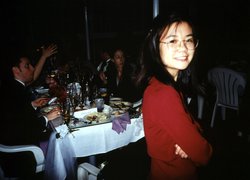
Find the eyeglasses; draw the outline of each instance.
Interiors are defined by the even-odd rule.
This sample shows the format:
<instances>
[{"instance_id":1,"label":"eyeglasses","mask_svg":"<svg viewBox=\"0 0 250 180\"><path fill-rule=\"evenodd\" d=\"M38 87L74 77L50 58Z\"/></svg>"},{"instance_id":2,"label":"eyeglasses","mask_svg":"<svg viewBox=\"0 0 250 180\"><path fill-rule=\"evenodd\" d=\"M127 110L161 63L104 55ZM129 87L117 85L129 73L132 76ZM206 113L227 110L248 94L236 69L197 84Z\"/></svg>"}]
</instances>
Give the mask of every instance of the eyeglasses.
<instances>
[{"instance_id":1,"label":"eyeglasses","mask_svg":"<svg viewBox=\"0 0 250 180\"><path fill-rule=\"evenodd\" d=\"M189 38L191 39L184 40L172 39L166 42L161 41L160 43L166 44L170 50L175 50L180 47L181 47L181 42L183 42L184 46L189 50L193 50L198 46L198 42L200 41L193 39L195 38Z\"/></svg>"}]
</instances>

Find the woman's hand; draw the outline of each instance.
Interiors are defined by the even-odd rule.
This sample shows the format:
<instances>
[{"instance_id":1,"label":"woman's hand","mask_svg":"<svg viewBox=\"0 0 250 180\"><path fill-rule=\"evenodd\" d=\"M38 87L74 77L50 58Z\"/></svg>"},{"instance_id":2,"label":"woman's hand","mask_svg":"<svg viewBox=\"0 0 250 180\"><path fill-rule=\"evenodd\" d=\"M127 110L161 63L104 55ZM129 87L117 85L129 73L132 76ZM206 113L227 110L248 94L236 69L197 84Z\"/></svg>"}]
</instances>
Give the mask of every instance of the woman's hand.
<instances>
[{"instance_id":1,"label":"woman's hand","mask_svg":"<svg viewBox=\"0 0 250 180\"><path fill-rule=\"evenodd\" d=\"M42 56L46 58L50 57L52 55L57 53L57 45L53 44L51 44L47 47L42 46Z\"/></svg>"},{"instance_id":2,"label":"woman's hand","mask_svg":"<svg viewBox=\"0 0 250 180\"><path fill-rule=\"evenodd\" d=\"M175 152L175 154L180 156L182 158L186 158L184 159L188 158L188 155L183 151L179 145L175 144L175 149L176 147Z\"/></svg>"}]
</instances>

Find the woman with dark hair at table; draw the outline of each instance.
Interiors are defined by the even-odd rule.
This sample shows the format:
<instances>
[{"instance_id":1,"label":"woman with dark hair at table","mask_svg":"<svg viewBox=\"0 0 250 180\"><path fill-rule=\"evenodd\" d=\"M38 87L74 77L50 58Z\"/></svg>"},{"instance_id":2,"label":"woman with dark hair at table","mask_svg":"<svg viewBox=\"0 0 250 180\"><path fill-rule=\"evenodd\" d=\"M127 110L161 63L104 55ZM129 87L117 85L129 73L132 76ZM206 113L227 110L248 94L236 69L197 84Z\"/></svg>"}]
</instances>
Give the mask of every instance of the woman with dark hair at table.
<instances>
[{"instance_id":1,"label":"woman with dark hair at table","mask_svg":"<svg viewBox=\"0 0 250 180\"><path fill-rule=\"evenodd\" d=\"M133 102L137 101L140 97L138 92L135 86L134 79L135 74L134 73L135 69L134 68L126 59L125 53L123 49L119 48L117 48L114 52L113 56L114 66L110 68L112 72L111 73L107 72L108 75L107 84L108 89L111 94L116 97L120 97L127 101Z\"/></svg>"},{"instance_id":2,"label":"woman with dark hair at table","mask_svg":"<svg viewBox=\"0 0 250 180\"><path fill-rule=\"evenodd\" d=\"M145 135L148 153L151 158L151 167L149 179L155 180L172 179L184 180L197 179L197 167L207 164L212 154L212 147L202 135L202 131L200 127L188 110L182 87L184 87L190 74L192 65L198 42L196 35L191 22L184 16L173 12L172 14L160 15L154 19L153 26L147 36L141 53L140 64L140 68L137 83L144 86L143 104L142 109Z\"/></svg>"}]
</instances>

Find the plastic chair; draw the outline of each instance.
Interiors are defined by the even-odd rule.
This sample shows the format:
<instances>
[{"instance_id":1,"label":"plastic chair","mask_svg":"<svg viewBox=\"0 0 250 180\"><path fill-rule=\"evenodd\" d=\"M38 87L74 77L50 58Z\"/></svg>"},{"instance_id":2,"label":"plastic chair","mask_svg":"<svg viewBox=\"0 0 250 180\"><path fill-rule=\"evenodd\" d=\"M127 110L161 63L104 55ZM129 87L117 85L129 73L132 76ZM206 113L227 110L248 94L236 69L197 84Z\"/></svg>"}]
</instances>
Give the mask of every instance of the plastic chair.
<instances>
[{"instance_id":1,"label":"plastic chair","mask_svg":"<svg viewBox=\"0 0 250 180\"><path fill-rule=\"evenodd\" d=\"M83 163L78 166L77 175L77 179L80 180L97 180L97 177L100 171L100 169L88 163Z\"/></svg>"},{"instance_id":2,"label":"plastic chair","mask_svg":"<svg viewBox=\"0 0 250 180\"><path fill-rule=\"evenodd\" d=\"M222 119L225 120L226 118L226 108L228 108L239 111L239 96L244 94L243 93L245 89L246 83L246 82L245 78L240 74L237 72L227 68L218 67L211 69L208 73L208 79L211 84L215 86L216 90L216 99L214 107L210 126L213 127L214 125L214 121L216 113L217 107L221 107Z\"/></svg>"},{"instance_id":3,"label":"plastic chair","mask_svg":"<svg viewBox=\"0 0 250 180\"><path fill-rule=\"evenodd\" d=\"M7 153L11 153L24 152L29 151L33 153L36 163L36 168L35 172L38 173L44 171L45 167L45 159L42 149L34 145L24 145L8 146L1 144L0 145L0 152ZM4 175L4 172L3 173Z\"/></svg>"},{"instance_id":4,"label":"plastic chair","mask_svg":"<svg viewBox=\"0 0 250 180\"><path fill-rule=\"evenodd\" d=\"M198 94L197 97L197 107L198 105L197 109L198 107L198 111L197 115L198 119L202 119L203 115L204 103L204 97L203 96Z\"/></svg>"}]
</instances>

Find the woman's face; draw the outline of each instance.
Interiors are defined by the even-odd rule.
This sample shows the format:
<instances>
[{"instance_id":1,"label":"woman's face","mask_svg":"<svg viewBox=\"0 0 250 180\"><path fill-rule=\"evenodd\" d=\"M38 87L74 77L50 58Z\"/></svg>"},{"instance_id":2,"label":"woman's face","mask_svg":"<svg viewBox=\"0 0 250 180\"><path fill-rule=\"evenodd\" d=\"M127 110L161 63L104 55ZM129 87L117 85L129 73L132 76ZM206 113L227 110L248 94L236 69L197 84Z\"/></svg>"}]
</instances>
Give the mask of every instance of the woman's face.
<instances>
[{"instance_id":1,"label":"woman's face","mask_svg":"<svg viewBox=\"0 0 250 180\"><path fill-rule=\"evenodd\" d=\"M167 71L172 75L175 80L177 80L177 78L179 70L183 70L187 68L191 61L193 57L195 50L195 43L192 31L192 29L189 24L185 22L178 23L180 24L174 23L165 29L160 39L159 49L162 62L164 65Z\"/></svg>"},{"instance_id":2,"label":"woman's face","mask_svg":"<svg viewBox=\"0 0 250 180\"><path fill-rule=\"evenodd\" d=\"M49 88L52 88L57 86L58 85L57 82L53 77L47 76L46 79L46 83L48 84Z\"/></svg>"},{"instance_id":3,"label":"woman's face","mask_svg":"<svg viewBox=\"0 0 250 180\"><path fill-rule=\"evenodd\" d=\"M117 50L114 54L114 62L117 67L122 67L124 64L125 59L123 51L119 50Z\"/></svg>"}]
</instances>

